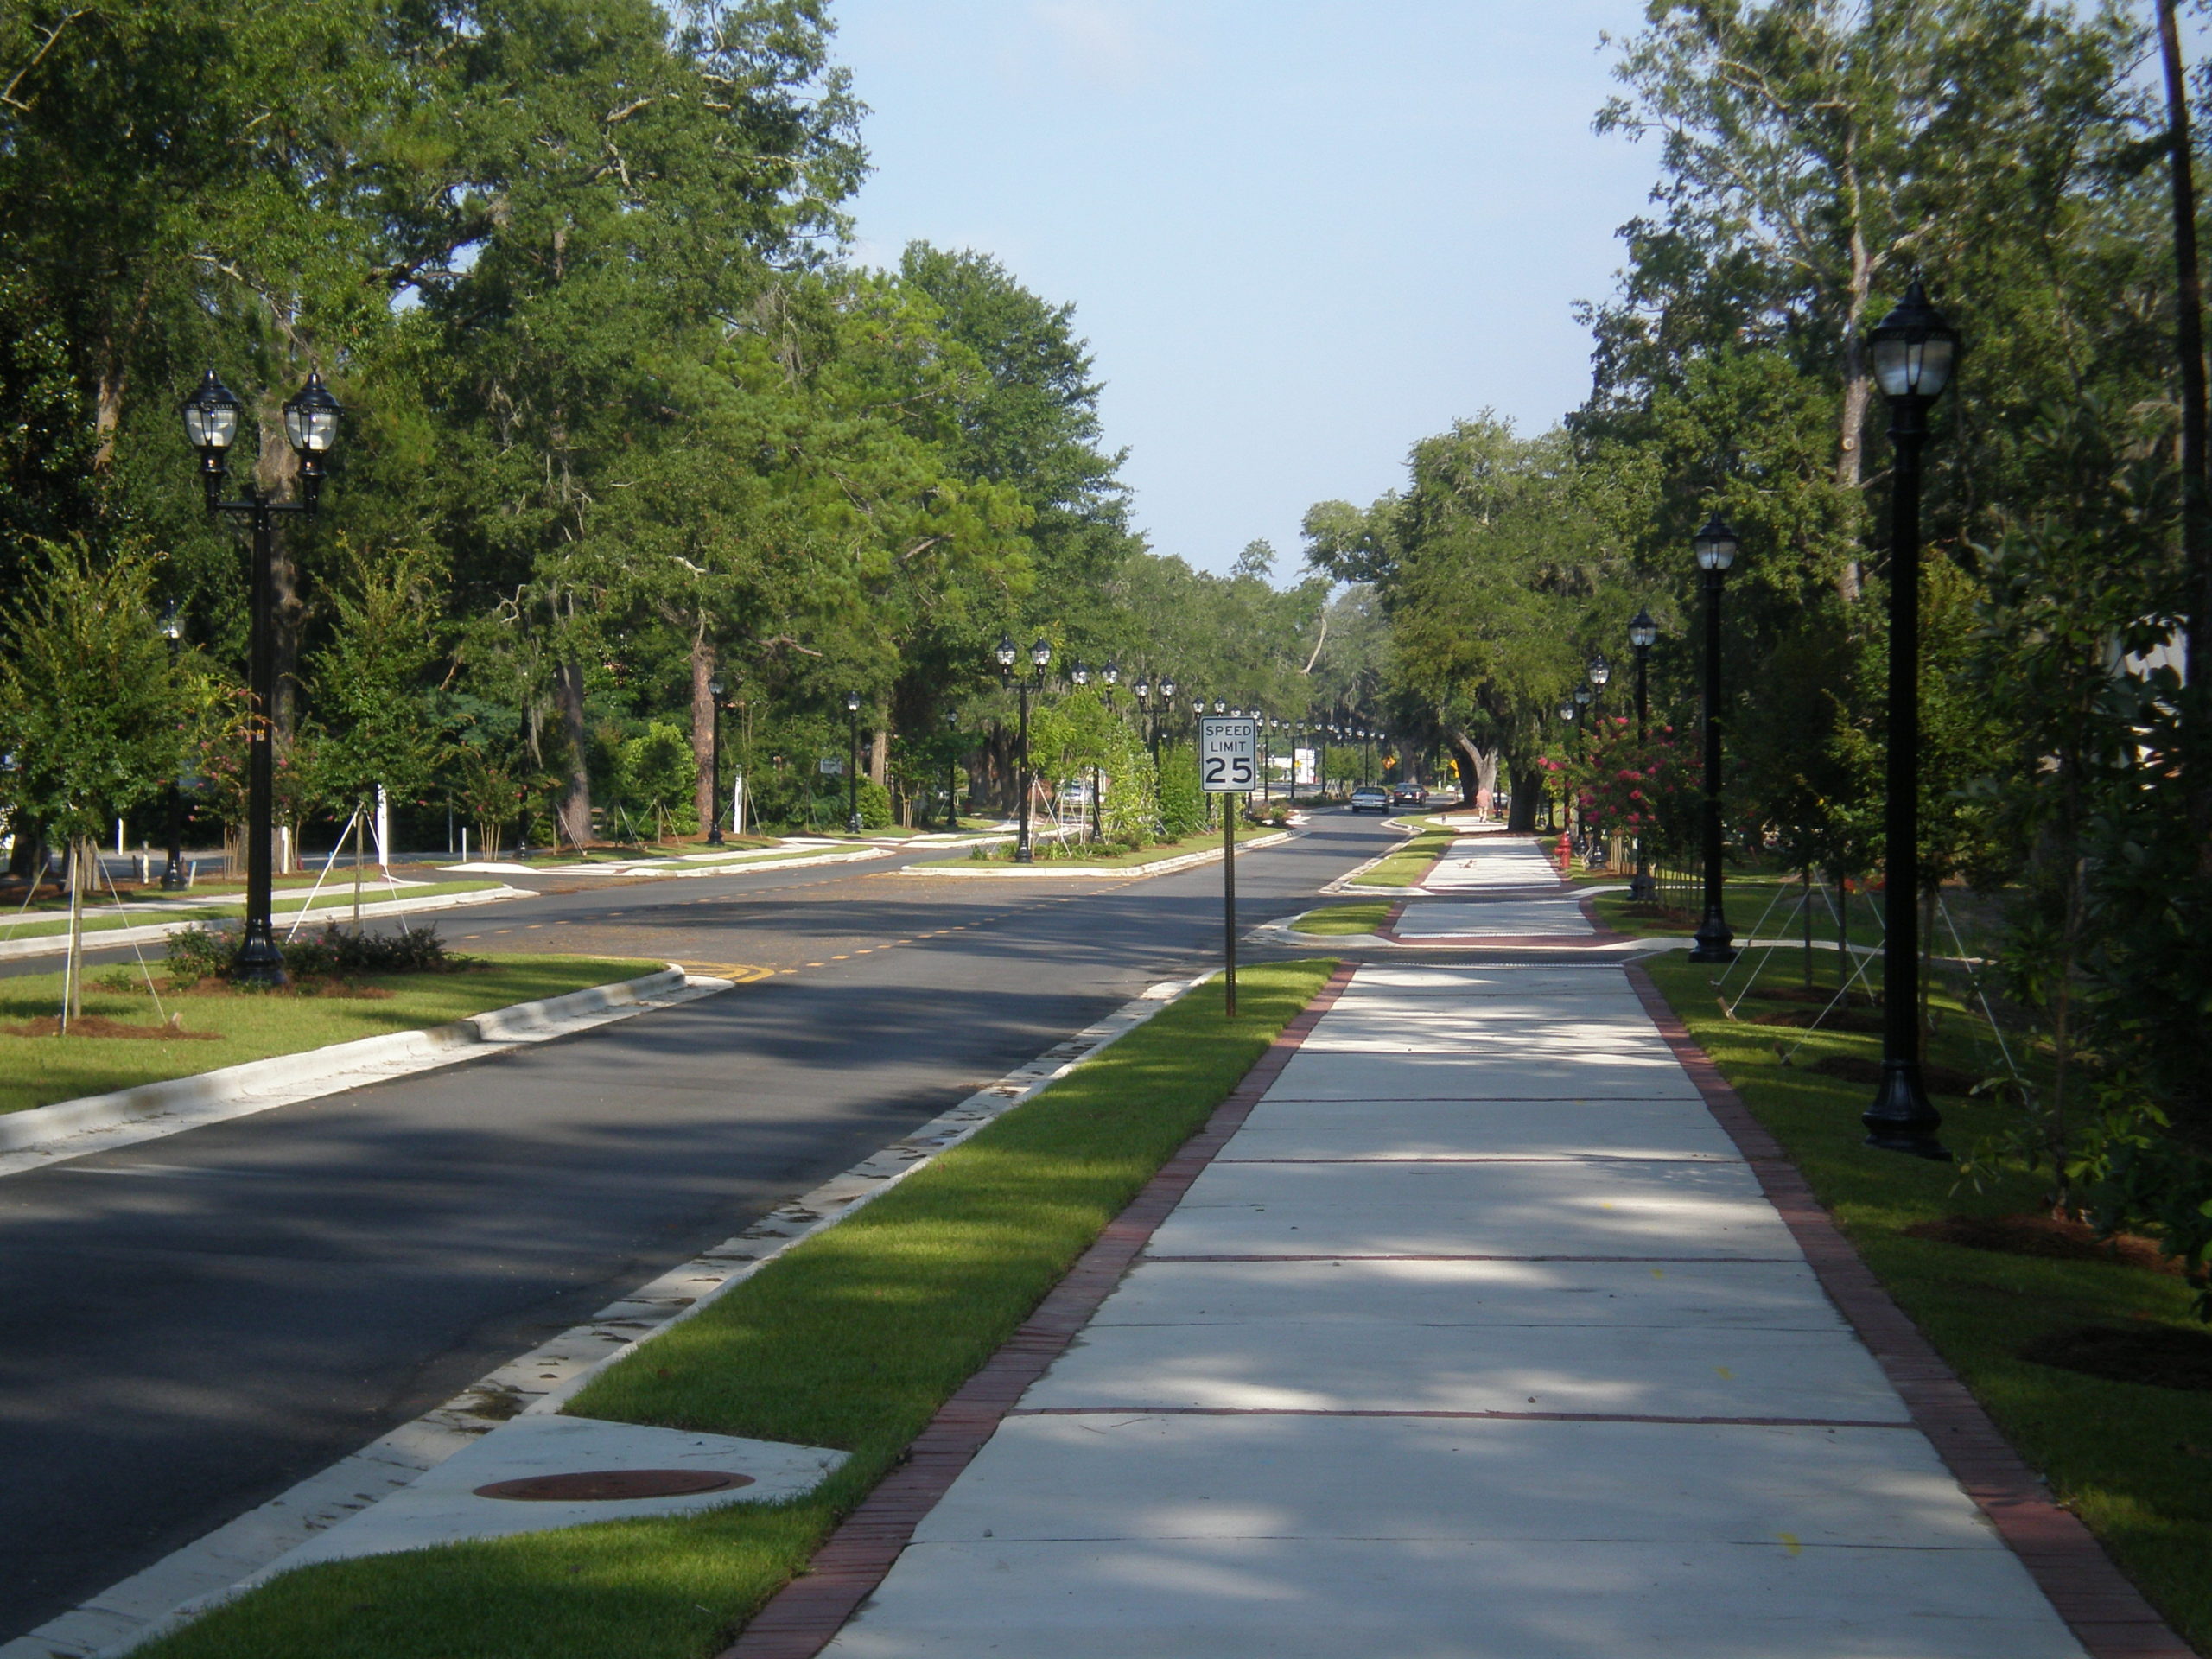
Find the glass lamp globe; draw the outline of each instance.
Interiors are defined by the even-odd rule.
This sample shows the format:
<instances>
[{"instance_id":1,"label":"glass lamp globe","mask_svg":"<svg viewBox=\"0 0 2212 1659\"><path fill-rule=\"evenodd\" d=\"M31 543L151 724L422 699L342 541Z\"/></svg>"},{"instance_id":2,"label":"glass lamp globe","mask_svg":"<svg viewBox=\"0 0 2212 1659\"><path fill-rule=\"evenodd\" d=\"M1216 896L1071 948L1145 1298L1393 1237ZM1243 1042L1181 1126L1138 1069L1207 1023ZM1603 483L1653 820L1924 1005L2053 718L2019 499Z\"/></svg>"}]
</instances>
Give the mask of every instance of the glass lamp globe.
<instances>
[{"instance_id":1,"label":"glass lamp globe","mask_svg":"<svg viewBox=\"0 0 2212 1659\"><path fill-rule=\"evenodd\" d=\"M1928 301L1922 283L1915 279L1904 299L1868 334L1875 378L1884 394L1890 398L1933 399L1943 391L1952 375L1959 352L1961 336Z\"/></svg>"},{"instance_id":2,"label":"glass lamp globe","mask_svg":"<svg viewBox=\"0 0 2212 1659\"><path fill-rule=\"evenodd\" d=\"M1693 545L1699 568L1706 571L1724 572L1732 565L1739 548L1738 539L1732 527L1715 512L1693 539Z\"/></svg>"}]
</instances>

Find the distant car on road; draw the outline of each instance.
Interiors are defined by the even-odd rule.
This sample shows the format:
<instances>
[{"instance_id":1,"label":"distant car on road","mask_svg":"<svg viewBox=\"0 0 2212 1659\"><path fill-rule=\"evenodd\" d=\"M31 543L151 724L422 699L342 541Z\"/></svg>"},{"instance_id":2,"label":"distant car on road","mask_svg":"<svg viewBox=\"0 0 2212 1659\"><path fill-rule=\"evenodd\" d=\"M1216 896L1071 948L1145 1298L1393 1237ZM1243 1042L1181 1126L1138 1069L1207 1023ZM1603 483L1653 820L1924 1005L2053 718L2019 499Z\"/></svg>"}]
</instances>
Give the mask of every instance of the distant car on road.
<instances>
[{"instance_id":1,"label":"distant car on road","mask_svg":"<svg viewBox=\"0 0 2212 1659\"><path fill-rule=\"evenodd\" d=\"M1391 800L1394 806L1405 807L1425 808L1428 803L1428 793L1425 787L1415 784L1405 783L1398 785L1392 791Z\"/></svg>"},{"instance_id":2,"label":"distant car on road","mask_svg":"<svg viewBox=\"0 0 2212 1659\"><path fill-rule=\"evenodd\" d=\"M1363 786L1354 790L1350 798L1350 810L1355 813L1371 810L1387 815L1391 809L1389 793L1380 786Z\"/></svg>"}]
</instances>

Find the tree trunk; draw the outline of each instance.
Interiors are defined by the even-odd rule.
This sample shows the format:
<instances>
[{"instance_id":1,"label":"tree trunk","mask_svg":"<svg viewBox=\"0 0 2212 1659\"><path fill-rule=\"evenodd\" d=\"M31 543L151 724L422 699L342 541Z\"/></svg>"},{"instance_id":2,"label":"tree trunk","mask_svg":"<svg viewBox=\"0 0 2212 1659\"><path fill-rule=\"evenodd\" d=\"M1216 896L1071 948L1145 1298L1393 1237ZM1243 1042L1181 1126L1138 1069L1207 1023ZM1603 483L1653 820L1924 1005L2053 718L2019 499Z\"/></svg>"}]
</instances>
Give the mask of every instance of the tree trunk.
<instances>
[{"instance_id":1,"label":"tree trunk","mask_svg":"<svg viewBox=\"0 0 2212 1659\"><path fill-rule=\"evenodd\" d=\"M67 862L69 893L68 933L65 971L65 998L60 1028L66 1033L70 1022L81 1017L81 984L83 967L82 899L91 842L79 838L73 842Z\"/></svg>"},{"instance_id":2,"label":"tree trunk","mask_svg":"<svg viewBox=\"0 0 2212 1659\"><path fill-rule=\"evenodd\" d=\"M1525 771L1509 770L1511 785L1511 796L1507 828L1515 833L1533 833L1535 828L1538 804L1543 795L1543 772L1530 767Z\"/></svg>"},{"instance_id":3,"label":"tree trunk","mask_svg":"<svg viewBox=\"0 0 2212 1659\"><path fill-rule=\"evenodd\" d=\"M562 832L579 849L591 840L591 791L589 779L583 671L581 664L571 660L557 664L553 678L567 741L567 782L559 812Z\"/></svg>"},{"instance_id":4,"label":"tree trunk","mask_svg":"<svg viewBox=\"0 0 2212 1659\"><path fill-rule=\"evenodd\" d=\"M2197 249L2192 152L2185 78L2176 18L2176 0L2158 0L2157 13L2168 109L2177 294L2177 342L2182 395L2182 480L2187 617L2184 670L2188 690L2182 728L2183 778L2200 875L2212 878L2212 499L2207 499L2207 384L2202 334L2201 270Z\"/></svg>"},{"instance_id":5,"label":"tree trunk","mask_svg":"<svg viewBox=\"0 0 2212 1659\"><path fill-rule=\"evenodd\" d=\"M712 825L721 785L714 766L715 700L708 687L716 667L716 652L702 629L695 634L690 658L690 675L691 740L696 770L695 803L701 832L705 833Z\"/></svg>"},{"instance_id":6,"label":"tree trunk","mask_svg":"<svg viewBox=\"0 0 2212 1659\"><path fill-rule=\"evenodd\" d=\"M1872 266L1859 210L1860 183L1857 171L1854 135L1846 138L1842 182L1850 207L1848 245L1850 266L1842 334L1843 391L1836 477L1839 486L1856 499L1864 483L1863 449L1867 414L1872 391L1863 330L1865 311L1872 290ZM1855 555L1847 553L1837 572L1835 588L1847 606L1856 604L1862 592L1862 567Z\"/></svg>"},{"instance_id":7,"label":"tree trunk","mask_svg":"<svg viewBox=\"0 0 2212 1659\"><path fill-rule=\"evenodd\" d=\"M1478 809L1485 761L1489 768L1489 775L1494 779L1497 763L1495 753L1486 758L1464 731L1453 727L1445 732L1446 741L1458 758L1460 798L1457 804L1459 809L1471 810Z\"/></svg>"}]
</instances>

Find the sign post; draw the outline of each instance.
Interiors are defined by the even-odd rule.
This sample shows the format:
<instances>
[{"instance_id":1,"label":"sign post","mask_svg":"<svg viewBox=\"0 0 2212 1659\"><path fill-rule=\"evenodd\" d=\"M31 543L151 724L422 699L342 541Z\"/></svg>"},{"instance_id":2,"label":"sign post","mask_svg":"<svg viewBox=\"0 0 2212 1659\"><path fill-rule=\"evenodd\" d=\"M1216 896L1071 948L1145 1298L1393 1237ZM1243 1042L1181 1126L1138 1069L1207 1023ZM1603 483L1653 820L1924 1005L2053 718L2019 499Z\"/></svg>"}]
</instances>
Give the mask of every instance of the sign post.
<instances>
[{"instance_id":1,"label":"sign post","mask_svg":"<svg viewBox=\"0 0 2212 1659\"><path fill-rule=\"evenodd\" d=\"M1258 723L1255 716L1202 716L1199 734L1199 767L1203 791L1230 798L1224 801L1224 880L1226 1014L1232 1018L1236 1014L1236 934L1234 864L1236 810L1236 795L1252 791L1257 779Z\"/></svg>"}]
</instances>

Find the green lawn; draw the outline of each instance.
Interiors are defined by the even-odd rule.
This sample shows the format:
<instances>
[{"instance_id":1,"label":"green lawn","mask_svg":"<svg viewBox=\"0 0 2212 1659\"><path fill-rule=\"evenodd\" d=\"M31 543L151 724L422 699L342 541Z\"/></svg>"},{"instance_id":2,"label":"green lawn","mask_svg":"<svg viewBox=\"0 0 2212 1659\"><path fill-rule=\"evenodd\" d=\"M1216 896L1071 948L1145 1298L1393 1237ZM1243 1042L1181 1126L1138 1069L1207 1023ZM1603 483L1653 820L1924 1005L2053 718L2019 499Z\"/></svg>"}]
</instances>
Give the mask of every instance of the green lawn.
<instances>
[{"instance_id":1,"label":"green lawn","mask_svg":"<svg viewBox=\"0 0 2212 1659\"><path fill-rule=\"evenodd\" d=\"M1200 988L842 1224L795 1248L694 1319L670 1330L595 1382L572 1405L579 1414L848 1448L851 1460L812 1495L779 1505L734 1505L701 1516L626 1522L307 1568L284 1576L137 1652L145 1659L705 1659L804 1564L834 1525L893 1465L944 1400L991 1354L1320 988L1335 964L1324 961L1260 965L1240 973L1240 1015L1226 1020L1218 981Z\"/></svg>"},{"instance_id":2,"label":"green lawn","mask_svg":"<svg viewBox=\"0 0 2212 1659\"><path fill-rule=\"evenodd\" d=\"M2043 1334L2085 1325L2165 1325L2200 1331L2182 1280L2105 1262L2050 1260L1980 1250L1907 1235L1906 1227L1950 1214L1998 1217L2042 1209L2044 1182L2015 1169L1966 1180L1949 1166L1863 1147L1858 1116L1872 1099L1871 1087L1823 1077L1808 1069L1823 1054L1879 1057L1876 1035L1815 1036L1785 1069L1773 1050L1802 1033L1747 1020L1756 1012L1803 1005L1755 997L1739 1007L1740 1020L1724 1019L1711 986L1713 970L1664 956L1646 960L1653 978L1760 1121L1776 1135L1859 1251L2014 1442L2183 1635L2202 1649L2212 1643L2212 1394L2101 1379L2024 1360L2018 1351ZM2002 1065L1985 1033L1951 1002L1929 1058L1983 1076ZM1991 1143L2005 1127L2005 1108L1988 1101L1938 1095L1947 1144L1961 1154ZM1797 959L1778 952L1759 983L1782 988L1798 982Z\"/></svg>"},{"instance_id":3,"label":"green lawn","mask_svg":"<svg viewBox=\"0 0 2212 1659\"><path fill-rule=\"evenodd\" d=\"M364 982L390 996L218 995L163 995L162 1010L180 1013L186 1030L219 1033L219 1040L0 1036L0 1112L10 1112L383 1033L442 1024L499 1007L637 976L662 969L658 961L553 956L487 957L486 969L454 973L378 976ZM0 979L0 1024L12 1025L59 1012L62 976L51 974ZM161 1024L142 981L132 994L89 988L83 1000L84 1014L134 1025Z\"/></svg>"},{"instance_id":4,"label":"green lawn","mask_svg":"<svg viewBox=\"0 0 2212 1659\"><path fill-rule=\"evenodd\" d=\"M1219 826L1179 840L1105 857L1062 856L1051 850L1052 843L1036 842L1033 829L1033 842L1039 862L1058 868L1129 869L1192 854L1218 850L1224 842ZM968 858L930 861L963 867L976 863L1013 863L1014 858L1010 845L995 845L977 849ZM1236 836L1239 843L1261 836L1281 833L1273 826L1240 823Z\"/></svg>"},{"instance_id":5,"label":"green lawn","mask_svg":"<svg viewBox=\"0 0 2212 1659\"><path fill-rule=\"evenodd\" d=\"M1801 888L1796 877L1730 871L1724 884L1724 912L1738 938L1802 939L1804 925L1799 905ZM1677 881L1664 892L1672 914L1660 915L1630 905L1624 891L1597 894L1591 901L1600 918L1617 931L1637 937L1685 935L1694 932L1703 907L1700 890ZM1880 893L1850 893L1845 902L1852 944L1878 947L1881 941ZM1812 899L1812 936L1816 954L1825 945L1832 963L1838 926L1827 901L1817 890ZM1630 871L1585 878L1591 883L1625 884ZM1949 931L1939 922L1937 931L1938 955L1951 953Z\"/></svg>"},{"instance_id":6,"label":"green lawn","mask_svg":"<svg viewBox=\"0 0 2212 1659\"><path fill-rule=\"evenodd\" d=\"M1389 854L1378 865L1357 877L1357 883L1362 886L1408 887L1418 885L1458 837L1458 832L1446 830L1424 830L1414 836L1403 846Z\"/></svg>"},{"instance_id":7,"label":"green lawn","mask_svg":"<svg viewBox=\"0 0 2212 1659\"><path fill-rule=\"evenodd\" d=\"M1291 925L1294 931L1313 936L1343 936L1371 934L1384 925L1393 901L1378 900L1334 905L1310 911L1294 919Z\"/></svg>"}]
</instances>

